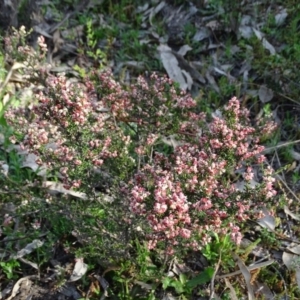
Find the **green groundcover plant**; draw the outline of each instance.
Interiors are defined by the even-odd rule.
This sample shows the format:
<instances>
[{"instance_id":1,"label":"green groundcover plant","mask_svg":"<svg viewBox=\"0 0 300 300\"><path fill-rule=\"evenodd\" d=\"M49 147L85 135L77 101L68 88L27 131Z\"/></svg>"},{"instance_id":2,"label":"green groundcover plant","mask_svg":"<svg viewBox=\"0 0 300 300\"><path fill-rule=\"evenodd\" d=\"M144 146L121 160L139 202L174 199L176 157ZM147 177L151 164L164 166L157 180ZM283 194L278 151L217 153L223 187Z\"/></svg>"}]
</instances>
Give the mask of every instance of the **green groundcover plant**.
<instances>
[{"instance_id":1,"label":"green groundcover plant","mask_svg":"<svg viewBox=\"0 0 300 300\"><path fill-rule=\"evenodd\" d=\"M119 256L121 250L130 252L131 245L136 238L146 242L149 250L158 251L162 250L169 255L177 254L184 250L199 250L210 242L213 234L228 235L238 245L242 239L241 223L249 218L257 218L263 215L262 208L270 204L276 193L273 187L272 168L264 166L265 157L259 153L265 148L259 144L262 128L253 128L250 123L248 110L242 108L238 99L234 98L208 122L205 115L198 111L196 101L187 93L178 89L170 79L153 74L149 77L139 77L134 85L123 86L114 80L110 71L93 71L82 82L74 83L65 76L56 76L32 63L35 67L33 81L44 88L36 89L31 108L11 108L5 113L6 122L15 130L10 139L12 143L19 143L23 149L37 155L37 163L47 168L47 176L61 181L66 189L72 189L85 193L87 198L74 222L74 230L85 232L88 243L100 243L94 238L106 235L109 243L102 244L106 254ZM40 37L38 55L30 49L28 57L39 59L46 53L44 41ZM109 186L110 202L104 199L107 191L99 193L99 185ZM254 165L261 170L260 184L254 180ZM116 253L108 251L108 247L117 247L120 251ZM52 200L69 203L66 198L60 197ZM87 213L93 217L93 224L86 221ZM267 134L272 126L264 126L263 133ZM91 214L97 207L99 215ZM7 45L13 44L6 40Z\"/></svg>"}]
</instances>

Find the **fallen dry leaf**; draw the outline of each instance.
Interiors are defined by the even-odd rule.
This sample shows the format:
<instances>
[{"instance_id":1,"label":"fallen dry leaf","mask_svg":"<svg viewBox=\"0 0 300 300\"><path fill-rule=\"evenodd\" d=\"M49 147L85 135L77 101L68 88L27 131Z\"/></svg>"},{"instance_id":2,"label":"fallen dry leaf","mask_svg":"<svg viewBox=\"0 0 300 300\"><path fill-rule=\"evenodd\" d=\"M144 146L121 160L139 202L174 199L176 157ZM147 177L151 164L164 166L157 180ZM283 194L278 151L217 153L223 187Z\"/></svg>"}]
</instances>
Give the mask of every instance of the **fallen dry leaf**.
<instances>
[{"instance_id":1,"label":"fallen dry leaf","mask_svg":"<svg viewBox=\"0 0 300 300\"><path fill-rule=\"evenodd\" d=\"M254 285L254 291L257 296L263 296L265 300L273 300L275 299L275 295L274 294L270 289L265 283L257 282L255 282Z\"/></svg>"},{"instance_id":2,"label":"fallen dry leaf","mask_svg":"<svg viewBox=\"0 0 300 300\"><path fill-rule=\"evenodd\" d=\"M173 53L171 48L166 45L161 44L157 48L159 52L163 65L170 78L179 84L181 89L184 90L191 89L192 83L193 81L190 75L184 70L183 70L179 67L179 63L176 57Z\"/></svg>"},{"instance_id":3,"label":"fallen dry leaf","mask_svg":"<svg viewBox=\"0 0 300 300\"><path fill-rule=\"evenodd\" d=\"M22 257L26 255L31 253L32 252L36 249L41 247L44 243L43 241L35 239L30 243L25 246L26 247L22 249L15 254L13 254L9 257L12 259L17 259Z\"/></svg>"},{"instance_id":4,"label":"fallen dry leaf","mask_svg":"<svg viewBox=\"0 0 300 300\"><path fill-rule=\"evenodd\" d=\"M149 16L149 21L152 27L153 25L152 21L156 14L158 14L163 8L166 4L166 2L165 1L161 1L156 7L151 9Z\"/></svg>"},{"instance_id":5,"label":"fallen dry leaf","mask_svg":"<svg viewBox=\"0 0 300 300\"><path fill-rule=\"evenodd\" d=\"M299 289L300 287L300 268L299 259L299 255L291 253L285 252L283 252L282 259L283 262L288 269L295 272L296 274L296 281ZM298 248L297 251L298 253Z\"/></svg>"},{"instance_id":6,"label":"fallen dry leaf","mask_svg":"<svg viewBox=\"0 0 300 300\"><path fill-rule=\"evenodd\" d=\"M300 221L300 216L295 214L296 213L291 212L287 206L284 206L284 212L288 215L293 219L299 221Z\"/></svg>"},{"instance_id":7,"label":"fallen dry leaf","mask_svg":"<svg viewBox=\"0 0 300 300\"><path fill-rule=\"evenodd\" d=\"M62 183L60 183L52 181L46 181L44 182L43 183L43 187L48 188L50 192L67 194L84 200L87 200L87 197L85 193L79 192L73 190L69 190L64 188Z\"/></svg>"},{"instance_id":8,"label":"fallen dry leaf","mask_svg":"<svg viewBox=\"0 0 300 300\"><path fill-rule=\"evenodd\" d=\"M277 26L282 26L285 21L288 15L287 10L286 8L281 7L280 10L280 12L275 15L275 21Z\"/></svg>"},{"instance_id":9,"label":"fallen dry leaf","mask_svg":"<svg viewBox=\"0 0 300 300\"><path fill-rule=\"evenodd\" d=\"M285 249L288 250L290 252L292 252L294 254L300 255L300 245L298 244L292 243Z\"/></svg>"},{"instance_id":10,"label":"fallen dry leaf","mask_svg":"<svg viewBox=\"0 0 300 300\"><path fill-rule=\"evenodd\" d=\"M255 297L252 285L251 284L251 274L248 268L247 267L238 255L234 254L233 255L233 256L237 263L244 278L246 283L248 294L248 300L255 300Z\"/></svg>"},{"instance_id":11,"label":"fallen dry leaf","mask_svg":"<svg viewBox=\"0 0 300 300\"><path fill-rule=\"evenodd\" d=\"M7 300L12 300L18 293L20 289L21 284L25 281L25 282L31 279L38 280L39 280L39 276L37 275L29 275L31 276L27 276L20 279L16 282L13 288L11 296L6 299Z\"/></svg>"},{"instance_id":12,"label":"fallen dry leaf","mask_svg":"<svg viewBox=\"0 0 300 300\"><path fill-rule=\"evenodd\" d=\"M274 216L269 215L265 215L264 217L257 220L256 222L262 227L268 229L272 231L274 231L276 226L276 220Z\"/></svg>"},{"instance_id":13,"label":"fallen dry leaf","mask_svg":"<svg viewBox=\"0 0 300 300\"><path fill-rule=\"evenodd\" d=\"M78 258L74 267L74 269L70 278L70 279L67 281L72 282L79 280L87 271L88 267L88 265L83 262L83 258Z\"/></svg>"},{"instance_id":14,"label":"fallen dry leaf","mask_svg":"<svg viewBox=\"0 0 300 300\"><path fill-rule=\"evenodd\" d=\"M197 31L193 37L193 41L198 42L203 40L211 36L212 32L206 27L205 28L204 26L197 30Z\"/></svg>"},{"instance_id":15,"label":"fallen dry leaf","mask_svg":"<svg viewBox=\"0 0 300 300\"><path fill-rule=\"evenodd\" d=\"M53 35L52 40L53 40L54 48L52 52L52 55L59 51L64 43L64 39L62 37L61 39L60 31L58 30L56 30Z\"/></svg>"},{"instance_id":16,"label":"fallen dry leaf","mask_svg":"<svg viewBox=\"0 0 300 300\"><path fill-rule=\"evenodd\" d=\"M269 50L269 51L271 55L275 55L276 54L276 50L275 49L267 40L264 36L264 34L258 30L254 28L252 28L256 36L262 43L262 45L265 49Z\"/></svg>"},{"instance_id":17,"label":"fallen dry leaf","mask_svg":"<svg viewBox=\"0 0 300 300\"><path fill-rule=\"evenodd\" d=\"M269 88L265 85L261 85L258 92L259 98L262 103L266 103L272 100L274 96L274 94L273 90Z\"/></svg>"}]
</instances>

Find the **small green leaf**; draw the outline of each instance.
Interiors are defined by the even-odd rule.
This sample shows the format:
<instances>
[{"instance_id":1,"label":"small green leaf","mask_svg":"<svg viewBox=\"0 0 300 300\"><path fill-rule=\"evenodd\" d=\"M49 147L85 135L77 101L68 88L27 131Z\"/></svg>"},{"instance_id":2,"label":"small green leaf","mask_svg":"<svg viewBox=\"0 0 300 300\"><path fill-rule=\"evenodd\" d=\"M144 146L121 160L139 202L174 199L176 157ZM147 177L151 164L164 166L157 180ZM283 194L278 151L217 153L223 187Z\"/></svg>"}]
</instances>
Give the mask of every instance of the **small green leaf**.
<instances>
[{"instance_id":1,"label":"small green leaf","mask_svg":"<svg viewBox=\"0 0 300 300\"><path fill-rule=\"evenodd\" d=\"M15 267L19 267L20 265L18 261L14 260L9 260L11 261L4 262L0 262L0 267L1 267L3 271L6 275L8 279L12 279L14 276L13 271Z\"/></svg>"},{"instance_id":2,"label":"small green leaf","mask_svg":"<svg viewBox=\"0 0 300 300\"><path fill-rule=\"evenodd\" d=\"M187 278L185 274L180 274L179 277L179 279L182 285L183 283L183 285L187 282Z\"/></svg>"},{"instance_id":3,"label":"small green leaf","mask_svg":"<svg viewBox=\"0 0 300 300\"><path fill-rule=\"evenodd\" d=\"M190 288L194 288L198 285L204 284L210 281L213 275L214 271L215 270L211 267L208 267L201 273L187 282L186 286Z\"/></svg>"},{"instance_id":4,"label":"small green leaf","mask_svg":"<svg viewBox=\"0 0 300 300\"><path fill-rule=\"evenodd\" d=\"M6 111L4 110L4 106L1 100L0 101L0 114L1 118L4 113Z\"/></svg>"},{"instance_id":5,"label":"small green leaf","mask_svg":"<svg viewBox=\"0 0 300 300\"><path fill-rule=\"evenodd\" d=\"M183 284L179 281L177 280L173 280L175 281L171 282L171 286L175 288L175 289L178 294L182 294L184 292L184 288Z\"/></svg>"},{"instance_id":6,"label":"small green leaf","mask_svg":"<svg viewBox=\"0 0 300 300\"><path fill-rule=\"evenodd\" d=\"M163 288L164 290L168 288L169 287L172 280L171 278L167 277L162 280L163 284Z\"/></svg>"}]
</instances>

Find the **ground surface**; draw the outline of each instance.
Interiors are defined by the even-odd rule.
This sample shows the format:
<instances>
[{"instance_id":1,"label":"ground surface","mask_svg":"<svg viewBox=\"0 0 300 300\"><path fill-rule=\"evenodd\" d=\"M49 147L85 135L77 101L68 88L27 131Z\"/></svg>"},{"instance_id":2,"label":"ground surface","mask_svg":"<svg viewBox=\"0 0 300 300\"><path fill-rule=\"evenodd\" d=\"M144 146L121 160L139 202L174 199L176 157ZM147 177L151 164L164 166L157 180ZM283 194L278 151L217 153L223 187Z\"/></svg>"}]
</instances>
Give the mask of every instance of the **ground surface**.
<instances>
[{"instance_id":1,"label":"ground surface","mask_svg":"<svg viewBox=\"0 0 300 300\"><path fill-rule=\"evenodd\" d=\"M133 83L138 75L155 71L161 74L166 74L179 84L181 88L190 91L194 98L201 99L199 109L208 113L213 113L233 96L237 96L251 111L251 119L257 123L264 115L277 123L279 129L273 140L267 140L265 152L271 165L277 170L277 191L289 199L285 207L279 207L275 217L264 220L262 224L250 225L245 234L244 242L260 239L258 246L251 247L245 258L262 263L268 269L250 269L252 286L257 299L299 299L300 268L292 264L299 259L299 219L298 215L299 171L299 124L300 35L299 24L300 7L297 1L243 1L237 4L227 0L203 1L112 1L47 1L24 0L0 4L0 25L4 34L10 30L8 25L17 26L23 25L34 30L28 42L35 47L37 36L44 35L49 49L47 61L52 64L51 71L56 74L63 72L78 78L91 68L111 67L116 78L124 84ZM83 282L67 282L73 271L75 262L64 243L77 246L79 239L74 235L55 240L40 262L42 269L25 260L20 261L17 274L8 279L7 272L0 273L0 299L104 299L105 293L97 297L97 291L106 291L106 284L98 278L108 274L108 280L113 286L117 267L95 264ZM221 295L219 299L247 299L247 282L231 274L234 269L218 275L225 277L216 278L216 289ZM157 288L154 298L131 296L117 296L117 292L108 299L188 299L174 292L174 286L170 285L168 289ZM185 264L197 271L202 270L208 262L198 256ZM203 296L196 292L190 299L208 299L212 296L207 285L203 290ZM131 284L138 289L147 290L147 283ZM118 276L123 279L132 275L130 270ZM11 212L2 205L1 215ZM10 192L3 189L3 202L8 201L4 194ZM235 286L242 286L238 292L234 292ZM230 291L225 297L225 289ZM7 236L0 242L5 243ZM50 229L46 224L44 229Z\"/></svg>"}]
</instances>

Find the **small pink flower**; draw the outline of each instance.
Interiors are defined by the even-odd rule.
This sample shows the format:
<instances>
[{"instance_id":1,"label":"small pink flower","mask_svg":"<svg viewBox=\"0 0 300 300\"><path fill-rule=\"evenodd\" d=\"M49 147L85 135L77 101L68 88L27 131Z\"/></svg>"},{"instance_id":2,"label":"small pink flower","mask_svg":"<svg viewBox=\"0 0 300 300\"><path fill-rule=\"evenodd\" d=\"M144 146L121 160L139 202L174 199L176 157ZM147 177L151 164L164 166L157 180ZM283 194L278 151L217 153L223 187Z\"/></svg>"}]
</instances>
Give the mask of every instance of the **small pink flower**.
<instances>
[{"instance_id":1,"label":"small pink flower","mask_svg":"<svg viewBox=\"0 0 300 300\"><path fill-rule=\"evenodd\" d=\"M80 187L82 182L80 181L82 180L76 180L72 182L72 187L75 188L79 188Z\"/></svg>"},{"instance_id":2,"label":"small pink flower","mask_svg":"<svg viewBox=\"0 0 300 300\"><path fill-rule=\"evenodd\" d=\"M243 175L244 179L248 181L251 181L253 179L254 175L254 174L251 167L247 167L247 169L245 173Z\"/></svg>"},{"instance_id":3,"label":"small pink flower","mask_svg":"<svg viewBox=\"0 0 300 300\"><path fill-rule=\"evenodd\" d=\"M135 148L135 152L139 155L141 155L145 154L145 148L142 146L137 147Z\"/></svg>"},{"instance_id":4,"label":"small pink flower","mask_svg":"<svg viewBox=\"0 0 300 300\"><path fill-rule=\"evenodd\" d=\"M180 234L183 238L188 239L191 237L191 231L187 229L183 229L185 228L181 229Z\"/></svg>"},{"instance_id":5,"label":"small pink flower","mask_svg":"<svg viewBox=\"0 0 300 300\"><path fill-rule=\"evenodd\" d=\"M82 161L78 159L75 159L74 162L75 165L81 165L82 163Z\"/></svg>"},{"instance_id":6,"label":"small pink flower","mask_svg":"<svg viewBox=\"0 0 300 300\"><path fill-rule=\"evenodd\" d=\"M4 221L3 221L2 225L6 227L11 225L13 222L13 217L8 215L7 213L4 217L5 217Z\"/></svg>"}]
</instances>

